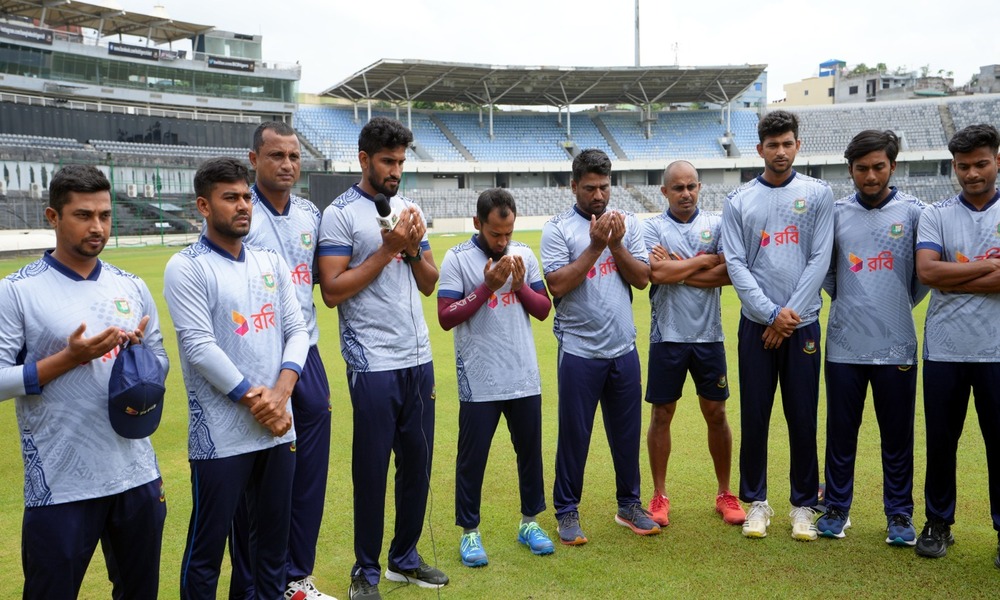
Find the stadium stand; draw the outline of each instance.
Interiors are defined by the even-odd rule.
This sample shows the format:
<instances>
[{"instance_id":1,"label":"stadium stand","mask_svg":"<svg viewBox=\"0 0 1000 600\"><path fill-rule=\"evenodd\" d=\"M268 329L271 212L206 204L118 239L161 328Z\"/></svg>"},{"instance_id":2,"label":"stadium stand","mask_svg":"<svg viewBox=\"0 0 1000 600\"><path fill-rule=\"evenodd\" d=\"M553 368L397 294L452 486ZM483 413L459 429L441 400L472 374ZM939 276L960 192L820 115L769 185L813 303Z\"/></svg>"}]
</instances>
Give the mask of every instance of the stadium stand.
<instances>
[{"instance_id":1,"label":"stadium stand","mask_svg":"<svg viewBox=\"0 0 1000 600\"><path fill-rule=\"evenodd\" d=\"M869 103L860 106L808 107L789 107L800 119L800 137L803 141L802 155L841 155L853 136L865 129L891 129L901 138L902 150L931 150L944 148L947 142L937 102L919 101L901 102Z\"/></svg>"},{"instance_id":2,"label":"stadium stand","mask_svg":"<svg viewBox=\"0 0 1000 600\"><path fill-rule=\"evenodd\" d=\"M85 149L85 146L74 139L68 138L51 137L32 135L27 135L7 133L0 133L0 146L4 146L30 148L40 148L60 150L65 149Z\"/></svg>"},{"instance_id":3,"label":"stadium stand","mask_svg":"<svg viewBox=\"0 0 1000 600\"><path fill-rule=\"evenodd\" d=\"M474 216L477 199L482 190L467 189L447 190L409 189L401 192L419 205L425 214L435 218L464 218ZM517 201L518 214L524 216L540 216L557 214L569 208L575 201L568 187L530 187L508 189ZM656 207L648 206L641 195L637 197L633 189L613 185L611 199L612 207L635 213L644 213L653 211Z\"/></svg>"},{"instance_id":4,"label":"stadium stand","mask_svg":"<svg viewBox=\"0 0 1000 600\"><path fill-rule=\"evenodd\" d=\"M984 123L1000 124L1000 96L984 97L971 96L966 98L952 100L946 103L953 120L956 131L973 124Z\"/></svg>"}]
</instances>

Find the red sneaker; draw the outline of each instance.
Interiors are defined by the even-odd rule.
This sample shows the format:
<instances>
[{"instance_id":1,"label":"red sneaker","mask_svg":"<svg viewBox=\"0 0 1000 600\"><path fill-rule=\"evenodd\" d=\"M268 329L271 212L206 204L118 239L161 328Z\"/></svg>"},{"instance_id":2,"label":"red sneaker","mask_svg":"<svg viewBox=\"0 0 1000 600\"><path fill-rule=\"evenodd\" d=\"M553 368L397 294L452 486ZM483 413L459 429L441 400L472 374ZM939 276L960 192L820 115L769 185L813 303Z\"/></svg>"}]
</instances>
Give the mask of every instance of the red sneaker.
<instances>
[{"instance_id":1,"label":"red sneaker","mask_svg":"<svg viewBox=\"0 0 1000 600\"><path fill-rule=\"evenodd\" d=\"M728 491L724 491L716 497L716 512L721 514L725 522L734 525L739 525L743 524L746 518L746 514L737 497L732 494Z\"/></svg>"},{"instance_id":2,"label":"red sneaker","mask_svg":"<svg viewBox=\"0 0 1000 600\"><path fill-rule=\"evenodd\" d=\"M653 521L662 526L667 526L669 523L669 516L670 504L669 499L661 494L655 492L649 504L649 512Z\"/></svg>"}]
</instances>

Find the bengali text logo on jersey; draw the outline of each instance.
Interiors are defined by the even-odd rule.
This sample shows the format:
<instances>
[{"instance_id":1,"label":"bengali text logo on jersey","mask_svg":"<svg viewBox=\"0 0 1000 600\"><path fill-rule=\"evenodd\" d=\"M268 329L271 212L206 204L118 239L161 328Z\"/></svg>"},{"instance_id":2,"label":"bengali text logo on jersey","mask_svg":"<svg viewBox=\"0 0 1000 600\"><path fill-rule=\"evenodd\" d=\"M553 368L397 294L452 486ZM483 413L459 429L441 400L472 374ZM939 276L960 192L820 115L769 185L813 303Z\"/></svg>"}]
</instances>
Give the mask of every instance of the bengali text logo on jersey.
<instances>
[{"instance_id":1,"label":"bengali text logo on jersey","mask_svg":"<svg viewBox=\"0 0 1000 600\"><path fill-rule=\"evenodd\" d=\"M520 301L515 292L511 291L500 293L499 298L496 294L492 294L488 302L489 308L494 309L500 306L504 307L514 305L520 303Z\"/></svg>"},{"instance_id":2,"label":"bengali text logo on jersey","mask_svg":"<svg viewBox=\"0 0 1000 600\"><path fill-rule=\"evenodd\" d=\"M130 306L127 299L122 298L114 299L114 304L117 311L123 315L130 315L131 311Z\"/></svg>"},{"instance_id":3,"label":"bengali text logo on jersey","mask_svg":"<svg viewBox=\"0 0 1000 600\"><path fill-rule=\"evenodd\" d=\"M773 233L773 241L776 246L787 244L799 244L799 231L796 225L790 225L782 230ZM769 246L771 242L772 234L768 234L766 231L762 231L761 247Z\"/></svg>"},{"instance_id":4,"label":"bengali text logo on jersey","mask_svg":"<svg viewBox=\"0 0 1000 600\"><path fill-rule=\"evenodd\" d=\"M981 255L975 256L975 260L984 260L992 258L1000 258L1000 248L996 247L992 247L987 250Z\"/></svg>"},{"instance_id":5,"label":"bengali text logo on jersey","mask_svg":"<svg viewBox=\"0 0 1000 600\"><path fill-rule=\"evenodd\" d=\"M291 283L299 285L312 285L310 264L305 263L299 263L291 272Z\"/></svg>"},{"instance_id":6,"label":"bengali text logo on jersey","mask_svg":"<svg viewBox=\"0 0 1000 600\"><path fill-rule=\"evenodd\" d=\"M898 239L903 235L904 231L904 227L902 223L895 223L890 226L889 235L891 238Z\"/></svg>"},{"instance_id":7,"label":"bengali text logo on jersey","mask_svg":"<svg viewBox=\"0 0 1000 600\"><path fill-rule=\"evenodd\" d=\"M893 270L894 260L893 253L889 250L884 250L879 252L877 256L863 259L850 252L848 259L851 265L849 269L853 272L857 273L862 271L864 265L867 263L868 271Z\"/></svg>"}]
</instances>

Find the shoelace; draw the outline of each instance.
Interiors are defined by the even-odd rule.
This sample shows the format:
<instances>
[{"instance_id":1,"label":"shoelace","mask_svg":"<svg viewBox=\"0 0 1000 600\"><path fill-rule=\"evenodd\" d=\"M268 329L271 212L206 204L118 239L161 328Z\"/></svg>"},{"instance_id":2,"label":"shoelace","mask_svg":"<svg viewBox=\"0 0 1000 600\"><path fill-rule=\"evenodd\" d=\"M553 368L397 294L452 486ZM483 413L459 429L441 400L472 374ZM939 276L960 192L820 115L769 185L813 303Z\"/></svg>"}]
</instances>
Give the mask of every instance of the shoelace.
<instances>
[{"instance_id":1,"label":"shoelace","mask_svg":"<svg viewBox=\"0 0 1000 600\"><path fill-rule=\"evenodd\" d=\"M912 527L912 522L909 518L904 515L892 515L890 518L890 526L907 527Z\"/></svg>"},{"instance_id":2,"label":"shoelace","mask_svg":"<svg viewBox=\"0 0 1000 600\"><path fill-rule=\"evenodd\" d=\"M651 509L655 511L663 508L666 506L667 498L658 494L654 496L651 502Z\"/></svg>"},{"instance_id":3,"label":"shoelace","mask_svg":"<svg viewBox=\"0 0 1000 600\"><path fill-rule=\"evenodd\" d=\"M564 529L573 528L579 526L579 516L575 513L570 513L560 518L560 526Z\"/></svg>"},{"instance_id":4,"label":"shoelace","mask_svg":"<svg viewBox=\"0 0 1000 600\"><path fill-rule=\"evenodd\" d=\"M747 521L756 520L765 520L774 515L773 509L767 504L758 504L754 505L751 505L751 509L747 517Z\"/></svg>"},{"instance_id":5,"label":"shoelace","mask_svg":"<svg viewBox=\"0 0 1000 600\"><path fill-rule=\"evenodd\" d=\"M842 511L836 508L831 508L827 510L826 515L825 515L827 519L843 521L846 521L846 514Z\"/></svg>"},{"instance_id":6,"label":"shoelace","mask_svg":"<svg viewBox=\"0 0 1000 600\"><path fill-rule=\"evenodd\" d=\"M800 521L807 522L811 524L815 515L815 511L808 507L796 507L788 514L796 522Z\"/></svg>"},{"instance_id":7,"label":"shoelace","mask_svg":"<svg viewBox=\"0 0 1000 600\"><path fill-rule=\"evenodd\" d=\"M530 538L536 536L540 533L543 533L540 526L536 522L532 522L527 524L523 534L525 538Z\"/></svg>"},{"instance_id":8,"label":"shoelace","mask_svg":"<svg viewBox=\"0 0 1000 600\"><path fill-rule=\"evenodd\" d=\"M480 536L474 533L471 533L463 535L462 545L466 550L475 549L480 549L481 547ZM423 565L421 563L421 568Z\"/></svg>"},{"instance_id":9,"label":"shoelace","mask_svg":"<svg viewBox=\"0 0 1000 600\"><path fill-rule=\"evenodd\" d=\"M738 499L734 496L730 494L720 494L721 499L727 508L732 509L736 509L741 508Z\"/></svg>"}]
</instances>

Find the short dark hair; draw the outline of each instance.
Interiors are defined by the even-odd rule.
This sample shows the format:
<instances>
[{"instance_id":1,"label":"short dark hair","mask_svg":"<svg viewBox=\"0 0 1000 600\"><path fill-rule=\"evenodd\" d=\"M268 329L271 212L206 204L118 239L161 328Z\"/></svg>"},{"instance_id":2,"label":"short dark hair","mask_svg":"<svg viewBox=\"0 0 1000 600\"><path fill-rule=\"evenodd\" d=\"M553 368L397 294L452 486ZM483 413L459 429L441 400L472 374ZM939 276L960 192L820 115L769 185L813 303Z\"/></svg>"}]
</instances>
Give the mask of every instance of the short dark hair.
<instances>
[{"instance_id":1,"label":"short dark hair","mask_svg":"<svg viewBox=\"0 0 1000 600\"><path fill-rule=\"evenodd\" d=\"M210 199L213 186L217 183L225 183L244 182L249 185L249 172L246 166L239 160L229 157L215 157L204 161L199 167L194 178L194 186L197 196Z\"/></svg>"},{"instance_id":2,"label":"short dark hair","mask_svg":"<svg viewBox=\"0 0 1000 600\"><path fill-rule=\"evenodd\" d=\"M796 115L787 111L781 110L776 110L768 113L762 118L758 124L758 132L759 140L762 144L766 138L769 137L779 136L790 131L793 133L795 139L798 140L798 130L799 124Z\"/></svg>"},{"instance_id":3,"label":"short dark hair","mask_svg":"<svg viewBox=\"0 0 1000 600\"><path fill-rule=\"evenodd\" d=\"M893 131L864 130L856 135L849 143L844 153L850 167L857 160L872 152L884 151L890 162L895 162L899 151L899 139Z\"/></svg>"},{"instance_id":4,"label":"short dark hair","mask_svg":"<svg viewBox=\"0 0 1000 600\"><path fill-rule=\"evenodd\" d=\"M401 146L408 147L413 141L413 133L398 121L385 117L374 117L363 127L359 135L358 142L359 151L365 152L369 157L384 149L394 149Z\"/></svg>"},{"instance_id":5,"label":"short dark hair","mask_svg":"<svg viewBox=\"0 0 1000 600\"><path fill-rule=\"evenodd\" d=\"M495 209L499 210L499 218L505 218L511 213L517 214L516 204L514 199L510 192L502 188L492 188L486 190L479 195L477 202L477 216L481 224L487 222L491 213Z\"/></svg>"},{"instance_id":6,"label":"short dark hair","mask_svg":"<svg viewBox=\"0 0 1000 600\"><path fill-rule=\"evenodd\" d=\"M603 176L610 176L612 169L612 162L606 153L598 149L591 148L584 150L574 158L572 165L572 180L576 182L580 181L585 174L592 173Z\"/></svg>"},{"instance_id":7,"label":"short dark hair","mask_svg":"<svg viewBox=\"0 0 1000 600\"><path fill-rule=\"evenodd\" d=\"M1000 152L1000 132L990 124L976 124L968 126L954 134L948 144L948 148L953 156L958 153L968 153L982 147L989 147L995 156Z\"/></svg>"},{"instance_id":8,"label":"short dark hair","mask_svg":"<svg viewBox=\"0 0 1000 600\"><path fill-rule=\"evenodd\" d=\"M259 151L264 142L263 137L265 130L271 130L280 136L289 136L296 135L295 130L287 123L279 121L268 121L260 124L256 129L253 136L253 144L252 148L255 153Z\"/></svg>"},{"instance_id":9,"label":"short dark hair","mask_svg":"<svg viewBox=\"0 0 1000 600\"><path fill-rule=\"evenodd\" d=\"M49 189L49 199L48 206L54 209L61 216L63 207L69 202L71 193L93 193L106 191L110 192L111 185L105 174L92 165L67 165L55 172L50 182Z\"/></svg>"}]
</instances>

